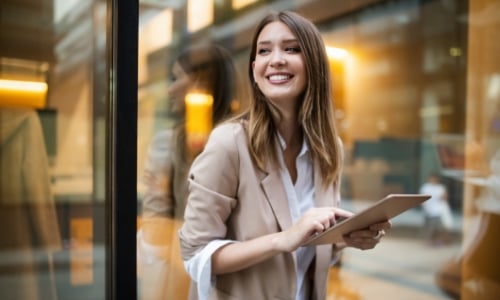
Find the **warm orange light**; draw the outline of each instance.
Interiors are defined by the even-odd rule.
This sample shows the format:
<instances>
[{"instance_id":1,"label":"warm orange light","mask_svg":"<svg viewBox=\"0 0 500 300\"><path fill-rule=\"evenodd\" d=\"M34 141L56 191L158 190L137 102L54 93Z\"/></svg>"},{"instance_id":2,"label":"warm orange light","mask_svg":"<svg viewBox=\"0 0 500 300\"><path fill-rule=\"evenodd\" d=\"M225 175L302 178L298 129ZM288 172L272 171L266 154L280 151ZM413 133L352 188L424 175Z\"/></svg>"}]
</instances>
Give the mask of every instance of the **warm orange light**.
<instances>
[{"instance_id":1,"label":"warm orange light","mask_svg":"<svg viewBox=\"0 0 500 300\"><path fill-rule=\"evenodd\" d=\"M233 0L232 3L232 9L237 10L238 10L253 3L258 2L255 0Z\"/></svg>"},{"instance_id":2,"label":"warm orange light","mask_svg":"<svg viewBox=\"0 0 500 300\"><path fill-rule=\"evenodd\" d=\"M342 60L346 59L349 55L349 53L347 50L340 48L333 47L327 46L326 49L327 54L330 59L338 60Z\"/></svg>"},{"instance_id":3,"label":"warm orange light","mask_svg":"<svg viewBox=\"0 0 500 300\"><path fill-rule=\"evenodd\" d=\"M212 129L212 113L213 99L212 95L204 93L189 93L185 96L186 112L186 125L187 145L189 150L194 154L201 150L204 146L209 134Z\"/></svg>"},{"instance_id":4,"label":"warm orange light","mask_svg":"<svg viewBox=\"0 0 500 300\"><path fill-rule=\"evenodd\" d=\"M194 32L206 27L213 23L214 13L214 0L188 0L187 5L187 27L189 32Z\"/></svg>"},{"instance_id":5,"label":"warm orange light","mask_svg":"<svg viewBox=\"0 0 500 300\"><path fill-rule=\"evenodd\" d=\"M47 90L48 88L47 84L44 82L24 81L0 79L0 106L8 106L42 108L45 106Z\"/></svg>"}]
</instances>

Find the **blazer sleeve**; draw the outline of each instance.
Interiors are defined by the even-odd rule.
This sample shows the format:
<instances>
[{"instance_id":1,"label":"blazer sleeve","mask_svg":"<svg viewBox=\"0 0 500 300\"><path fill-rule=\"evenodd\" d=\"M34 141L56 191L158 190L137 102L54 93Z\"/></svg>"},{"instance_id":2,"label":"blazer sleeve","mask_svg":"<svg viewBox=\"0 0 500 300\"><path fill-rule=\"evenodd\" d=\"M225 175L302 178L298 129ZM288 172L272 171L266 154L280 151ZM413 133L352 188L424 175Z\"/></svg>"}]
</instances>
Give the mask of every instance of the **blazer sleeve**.
<instances>
[{"instance_id":1,"label":"blazer sleeve","mask_svg":"<svg viewBox=\"0 0 500 300\"><path fill-rule=\"evenodd\" d=\"M171 191L172 169L171 157L174 150L171 144L173 139L173 134L172 130L165 130L157 133L154 137L148 149L142 179L146 188L142 201L142 216L146 218L157 217L173 217L174 215L172 189Z\"/></svg>"},{"instance_id":2,"label":"blazer sleeve","mask_svg":"<svg viewBox=\"0 0 500 300\"><path fill-rule=\"evenodd\" d=\"M48 159L43 138L43 133L40 121L35 112L29 112L23 133L24 143L24 159L22 164L23 184L24 188L23 193L25 200L29 205L30 220L35 231L36 237L41 247L46 250L61 250L61 239L55 204L54 196L51 188Z\"/></svg>"},{"instance_id":3,"label":"blazer sleeve","mask_svg":"<svg viewBox=\"0 0 500 300\"><path fill-rule=\"evenodd\" d=\"M211 241L225 239L227 231L226 222L237 203L236 197L239 181L239 162L238 147L235 136L242 125L235 123L229 123L219 126L213 130L203 151L194 161L189 172L188 187L188 196L183 225L179 231L182 258L186 261L191 258Z\"/></svg>"}]
</instances>

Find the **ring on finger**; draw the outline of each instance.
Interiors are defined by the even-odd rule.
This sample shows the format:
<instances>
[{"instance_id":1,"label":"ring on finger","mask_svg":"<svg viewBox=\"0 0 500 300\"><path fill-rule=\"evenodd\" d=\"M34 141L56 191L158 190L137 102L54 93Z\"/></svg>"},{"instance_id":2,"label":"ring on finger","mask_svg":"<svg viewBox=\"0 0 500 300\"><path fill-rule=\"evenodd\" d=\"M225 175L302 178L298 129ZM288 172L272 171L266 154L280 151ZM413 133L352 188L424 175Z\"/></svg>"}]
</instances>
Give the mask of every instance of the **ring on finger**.
<instances>
[{"instance_id":1,"label":"ring on finger","mask_svg":"<svg viewBox=\"0 0 500 300\"><path fill-rule=\"evenodd\" d=\"M372 238L375 240L376 240L380 239L383 235L384 234L383 230L378 230L377 233L377 235Z\"/></svg>"}]
</instances>

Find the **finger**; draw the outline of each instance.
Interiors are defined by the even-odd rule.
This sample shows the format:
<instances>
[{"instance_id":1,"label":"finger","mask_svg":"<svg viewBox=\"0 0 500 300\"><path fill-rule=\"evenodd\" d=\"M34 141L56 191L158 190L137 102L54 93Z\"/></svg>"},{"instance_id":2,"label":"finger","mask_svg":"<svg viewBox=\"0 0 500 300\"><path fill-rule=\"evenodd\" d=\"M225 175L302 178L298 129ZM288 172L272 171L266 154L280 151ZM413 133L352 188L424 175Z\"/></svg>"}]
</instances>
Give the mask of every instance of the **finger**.
<instances>
[{"instance_id":1,"label":"finger","mask_svg":"<svg viewBox=\"0 0 500 300\"><path fill-rule=\"evenodd\" d=\"M330 221L329 219L320 223L323 225L324 230L325 230L330 227Z\"/></svg>"},{"instance_id":2,"label":"finger","mask_svg":"<svg viewBox=\"0 0 500 300\"><path fill-rule=\"evenodd\" d=\"M333 211L329 211L327 214L322 213L318 216L317 217L319 222L323 225L325 229L329 228L332 224L335 224L335 215Z\"/></svg>"},{"instance_id":3,"label":"finger","mask_svg":"<svg viewBox=\"0 0 500 300\"><path fill-rule=\"evenodd\" d=\"M316 220L316 221L312 222L314 223L314 227L317 233L318 232L323 232L325 229L325 225L321 222Z\"/></svg>"},{"instance_id":4,"label":"finger","mask_svg":"<svg viewBox=\"0 0 500 300\"><path fill-rule=\"evenodd\" d=\"M377 240L381 240L379 239L385 235L385 231L383 230L378 230L375 236L372 237L372 239Z\"/></svg>"},{"instance_id":5,"label":"finger","mask_svg":"<svg viewBox=\"0 0 500 300\"><path fill-rule=\"evenodd\" d=\"M350 217L355 214L351 212L340 208L335 208L334 210L335 214L335 218L341 217L346 218Z\"/></svg>"},{"instance_id":6,"label":"finger","mask_svg":"<svg viewBox=\"0 0 500 300\"><path fill-rule=\"evenodd\" d=\"M389 221L386 221L377 223L371 225L369 229L372 230L388 230L392 227L392 223Z\"/></svg>"},{"instance_id":7,"label":"finger","mask_svg":"<svg viewBox=\"0 0 500 300\"><path fill-rule=\"evenodd\" d=\"M330 221L332 222L330 223L335 224L341 222L347 219L348 219L348 217L344 217L338 216Z\"/></svg>"},{"instance_id":8,"label":"finger","mask_svg":"<svg viewBox=\"0 0 500 300\"><path fill-rule=\"evenodd\" d=\"M377 245L379 241L371 238L345 238L344 241L345 241L347 246L363 250L372 249Z\"/></svg>"},{"instance_id":9,"label":"finger","mask_svg":"<svg viewBox=\"0 0 500 300\"><path fill-rule=\"evenodd\" d=\"M335 212L335 213L330 220L330 224L333 225L346 219L352 216L354 214L350 212L345 210L340 209L336 209Z\"/></svg>"},{"instance_id":10,"label":"finger","mask_svg":"<svg viewBox=\"0 0 500 300\"><path fill-rule=\"evenodd\" d=\"M372 238L377 234L378 230L374 230L369 229L365 230L362 230L354 231L349 234L349 237L353 238L366 239L370 239Z\"/></svg>"}]
</instances>

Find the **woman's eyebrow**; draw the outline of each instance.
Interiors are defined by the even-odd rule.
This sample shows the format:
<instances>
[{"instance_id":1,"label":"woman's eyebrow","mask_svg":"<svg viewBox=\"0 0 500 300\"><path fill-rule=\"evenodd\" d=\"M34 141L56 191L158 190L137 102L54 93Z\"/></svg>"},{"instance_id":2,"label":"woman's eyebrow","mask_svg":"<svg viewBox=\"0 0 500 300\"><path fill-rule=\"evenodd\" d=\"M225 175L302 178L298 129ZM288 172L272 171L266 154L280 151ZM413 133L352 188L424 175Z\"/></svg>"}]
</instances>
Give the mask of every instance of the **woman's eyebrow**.
<instances>
[{"instance_id":1,"label":"woman's eyebrow","mask_svg":"<svg viewBox=\"0 0 500 300\"><path fill-rule=\"evenodd\" d=\"M298 40L294 38L292 39L286 39L279 42L283 44L297 43L298 41ZM260 41L256 44L260 45L264 45L273 43L269 40L262 40L264 41Z\"/></svg>"}]
</instances>

